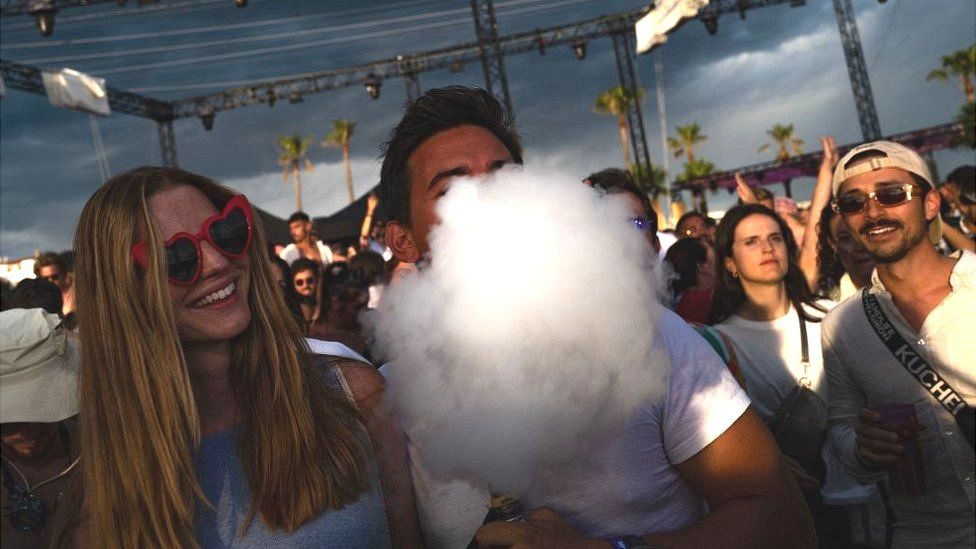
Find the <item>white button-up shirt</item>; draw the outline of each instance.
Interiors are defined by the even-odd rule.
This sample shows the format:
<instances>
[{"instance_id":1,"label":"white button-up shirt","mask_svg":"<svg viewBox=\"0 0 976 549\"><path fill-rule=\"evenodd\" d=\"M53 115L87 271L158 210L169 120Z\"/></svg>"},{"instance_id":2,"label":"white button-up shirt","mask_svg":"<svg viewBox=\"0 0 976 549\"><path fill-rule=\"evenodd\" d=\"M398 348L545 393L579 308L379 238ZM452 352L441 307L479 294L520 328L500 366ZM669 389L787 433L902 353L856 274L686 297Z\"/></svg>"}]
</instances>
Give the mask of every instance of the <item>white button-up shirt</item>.
<instances>
[{"instance_id":1,"label":"white button-up shirt","mask_svg":"<svg viewBox=\"0 0 976 549\"><path fill-rule=\"evenodd\" d=\"M847 469L856 477L866 481L876 480L877 476L866 470L855 458L855 426L859 409L886 403L914 403L918 422L925 427L918 435L927 486L926 494L912 497L892 494L891 504L896 516L893 548L972 548L976 544L974 451L960 430L955 419L920 381L903 367L873 329L858 294L830 311L821 328L824 362L828 377L830 438ZM870 290L895 329L916 351L972 407L976 402L976 254L958 251L953 257L959 257L949 279L952 291L926 318L920 330L916 332L903 317L875 271Z\"/></svg>"}]
</instances>

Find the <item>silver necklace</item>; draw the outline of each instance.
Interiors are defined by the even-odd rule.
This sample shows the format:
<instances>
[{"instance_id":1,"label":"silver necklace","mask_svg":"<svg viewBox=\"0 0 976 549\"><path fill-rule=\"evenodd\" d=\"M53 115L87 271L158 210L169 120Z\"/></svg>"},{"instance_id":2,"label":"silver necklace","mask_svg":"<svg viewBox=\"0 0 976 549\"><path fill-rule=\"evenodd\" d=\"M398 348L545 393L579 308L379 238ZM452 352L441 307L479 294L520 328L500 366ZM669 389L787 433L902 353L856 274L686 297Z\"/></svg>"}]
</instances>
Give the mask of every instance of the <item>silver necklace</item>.
<instances>
[{"instance_id":1,"label":"silver necklace","mask_svg":"<svg viewBox=\"0 0 976 549\"><path fill-rule=\"evenodd\" d=\"M7 486L8 495L6 503L3 507L3 512L16 530L29 531L43 527L48 511L47 506L36 493L38 489L63 477L72 471L79 462L80 456L75 458L67 467L59 473L32 486L24 473L18 468L14 462L4 456L0 456L2 458L4 482ZM23 484L22 486L13 481L9 473L8 465L16 472ZM55 500L55 506L63 495L63 491L58 494Z\"/></svg>"}]
</instances>

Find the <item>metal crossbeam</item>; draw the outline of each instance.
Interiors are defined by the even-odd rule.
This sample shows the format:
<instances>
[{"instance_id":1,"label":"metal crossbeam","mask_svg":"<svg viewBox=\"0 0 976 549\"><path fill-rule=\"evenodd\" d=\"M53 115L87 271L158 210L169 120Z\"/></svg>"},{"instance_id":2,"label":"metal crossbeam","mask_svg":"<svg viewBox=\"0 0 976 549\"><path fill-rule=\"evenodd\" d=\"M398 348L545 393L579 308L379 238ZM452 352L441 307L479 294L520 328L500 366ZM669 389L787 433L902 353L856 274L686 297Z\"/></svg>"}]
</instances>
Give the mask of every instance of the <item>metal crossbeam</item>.
<instances>
[{"instance_id":1,"label":"metal crossbeam","mask_svg":"<svg viewBox=\"0 0 976 549\"><path fill-rule=\"evenodd\" d=\"M513 112L503 57L498 38L497 25L492 0L471 0L471 4L474 20L479 51L484 73L486 89L499 100L509 113Z\"/></svg>"},{"instance_id":2,"label":"metal crossbeam","mask_svg":"<svg viewBox=\"0 0 976 549\"><path fill-rule=\"evenodd\" d=\"M644 189L652 188L653 182L653 173L645 135L643 119L640 107L639 93L641 88L637 74L634 67L634 51L633 44L630 38L631 33L624 29L611 35L613 42L620 85L627 91L633 100L627 103L627 119L631 145L634 155L634 162L637 167L634 174L641 184L639 186ZM631 169L630 165L624 168Z\"/></svg>"},{"instance_id":3,"label":"metal crossbeam","mask_svg":"<svg viewBox=\"0 0 976 549\"><path fill-rule=\"evenodd\" d=\"M880 125L874 102L865 60L862 49L851 0L832 0L840 34L850 80L855 100L855 104L863 137L867 141L879 139L881 135Z\"/></svg>"},{"instance_id":4,"label":"metal crossbeam","mask_svg":"<svg viewBox=\"0 0 976 549\"><path fill-rule=\"evenodd\" d=\"M134 115L155 120L167 120L172 119L172 107L170 103L145 96L120 90L109 86L107 90L110 108L115 112ZM6 85L14 89L42 95L46 95L42 77L42 70L37 67L21 64L6 60L0 60L0 72Z\"/></svg>"},{"instance_id":5,"label":"metal crossbeam","mask_svg":"<svg viewBox=\"0 0 976 549\"><path fill-rule=\"evenodd\" d=\"M726 188L730 193L736 188L735 173L739 172L750 185L766 185L780 183L798 177L807 176L816 177L823 152L813 152L791 158L784 162L770 161L715 173L691 180L673 184L674 191ZM922 154L950 147L962 135L963 129L962 124L950 123L920 129L884 137L884 139L904 144ZM842 155L861 143L854 143L838 147L838 154Z\"/></svg>"},{"instance_id":6,"label":"metal crossbeam","mask_svg":"<svg viewBox=\"0 0 976 549\"><path fill-rule=\"evenodd\" d=\"M422 88L419 81L419 77L417 73L409 73L404 76L406 89L407 104L411 104L422 95Z\"/></svg>"},{"instance_id":7,"label":"metal crossbeam","mask_svg":"<svg viewBox=\"0 0 976 549\"><path fill-rule=\"evenodd\" d=\"M389 59L327 71L312 73L285 79L259 81L209 94L194 96L174 101L174 117L179 118L195 116L200 105L209 104L217 111L239 108L259 103L268 103L269 95L275 99L288 97L293 93L307 95L352 86L362 85L369 76L390 79L435 70L454 69L468 63L482 61L481 42L468 42L449 47L408 55L400 55ZM498 37L497 44L501 57L564 45L569 47L575 40L589 40L608 36L624 28L631 29L638 19L647 13L645 8L575 22ZM796 0L714 0L709 5L715 14L739 13L743 10L792 2Z\"/></svg>"},{"instance_id":8,"label":"metal crossbeam","mask_svg":"<svg viewBox=\"0 0 976 549\"><path fill-rule=\"evenodd\" d=\"M157 127L161 153L161 164L168 167L178 167L177 160L177 154L175 137L172 120L157 121Z\"/></svg>"},{"instance_id":9,"label":"metal crossbeam","mask_svg":"<svg viewBox=\"0 0 976 549\"><path fill-rule=\"evenodd\" d=\"M21 15L25 15L27 6L31 0L8 0L0 9L0 17L8 17ZM85 6L93 4L108 3L117 3L117 0L53 0L54 6L59 10L66 8Z\"/></svg>"}]
</instances>

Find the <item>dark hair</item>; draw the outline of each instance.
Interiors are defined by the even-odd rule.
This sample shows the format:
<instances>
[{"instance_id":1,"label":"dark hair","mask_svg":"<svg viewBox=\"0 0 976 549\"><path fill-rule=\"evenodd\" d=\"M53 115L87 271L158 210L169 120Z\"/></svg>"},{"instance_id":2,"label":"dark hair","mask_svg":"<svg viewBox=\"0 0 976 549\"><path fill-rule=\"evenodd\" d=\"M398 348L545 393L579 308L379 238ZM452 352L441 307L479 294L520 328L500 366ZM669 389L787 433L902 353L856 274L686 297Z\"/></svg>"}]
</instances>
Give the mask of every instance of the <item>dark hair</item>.
<instances>
[{"instance_id":1,"label":"dark hair","mask_svg":"<svg viewBox=\"0 0 976 549\"><path fill-rule=\"evenodd\" d=\"M3 311L9 309L8 301L13 291L13 287L11 283L5 278L0 277L0 311Z\"/></svg>"},{"instance_id":2,"label":"dark hair","mask_svg":"<svg viewBox=\"0 0 976 549\"><path fill-rule=\"evenodd\" d=\"M976 166L970 165L964 165L956 168L949 173L946 177L946 183L956 185L960 190L972 192L976 187Z\"/></svg>"},{"instance_id":3,"label":"dark hair","mask_svg":"<svg viewBox=\"0 0 976 549\"><path fill-rule=\"evenodd\" d=\"M765 200L774 200L774 193L768 189L760 186L757 186L752 188L755 198L760 201Z\"/></svg>"},{"instance_id":4,"label":"dark hair","mask_svg":"<svg viewBox=\"0 0 976 549\"><path fill-rule=\"evenodd\" d=\"M514 128L514 119L491 94L482 89L457 86L452 86L428 91L407 108L401 120L392 131L389 139L382 147L382 164L380 178L380 193L384 216L388 220L410 225L410 187L411 177L408 167L408 161L413 152L422 144L437 133L464 125L480 126L493 133L507 149L516 163L522 164L523 151L520 139Z\"/></svg>"},{"instance_id":5,"label":"dark hair","mask_svg":"<svg viewBox=\"0 0 976 549\"><path fill-rule=\"evenodd\" d=\"M62 251L59 255L65 268L68 272L74 272L74 266L75 252L72 250L65 250L67 251Z\"/></svg>"},{"instance_id":6,"label":"dark hair","mask_svg":"<svg viewBox=\"0 0 976 549\"><path fill-rule=\"evenodd\" d=\"M607 168L590 175L585 179L594 188L607 194L613 194L628 193L637 198L641 205L646 219L651 223L655 234L657 230L657 215L651 204L647 194L641 191L634 181L632 174L628 171L617 168Z\"/></svg>"},{"instance_id":7,"label":"dark hair","mask_svg":"<svg viewBox=\"0 0 976 549\"><path fill-rule=\"evenodd\" d=\"M837 215L829 204L823 208L817 230L818 237L817 252L817 262L818 270L817 291L822 294L828 294L839 285L841 279L846 272L836 253L835 249L831 244L834 240L830 227L832 220Z\"/></svg>"},{"instance_id":8,"label":"dark hair","mask_svg":"<svg viewBox=\"0 0 976 549\"><path fill-rule=\"evenodd\" d=\"M708 223L709 217L701 212L694 210L685 212L683 215L681 215L675 225L675 230L679 237L680 238L686 236L680 229L681 225L689 220L696 217L702 219L707 225Z\"/></svg>"},{"instance_id":9,"label":"dark hair","mask_svg":"<svg viewBox=\"0 0 976 549\"><path fill-rule=\"evenodd\" d=\"M797 264L798 247L789 228L781 217L772 210L760 204L751 203L736 206L728 210L719 224L715 241L716 269L717 273L713 298L708 316L708 325L716 324L730 317L746 301L746 295L740 280L731 276L725 266L725 259L731 257L736 227L746 218L753 215L764 215L776 221L787 247L788 270L783 281L786 287L787 295L800 317L808 321L815 322L820 321L808 315L801 305L806 305L823 312L826 310L814 301L818 296L811 293L804 276Z\"/></svg>"},{"instance_id":10,"label":"dark hair","mask_svg":"<svg viewBox=\"0 0 976 549\"><path fill-rule=\"evenodd\" d=\"M311 270L315 273L316 278L320 278L321 266L319 262L308 258L302 257L293 262L290 267L292 277L300 272Z\"/></svg>"},{"instance_id":11,"label":"dark hair","mask_svg":"<svg viewBox=\"0 0 976 549\"><path fill-rule=\"evenodd\" d=\"M300 301L292 281L292 272L287 262L276 255L270 254L270 260L280 273L282 282L281 289L284 294L284 301L289 311L302 331L305 331L305 323L303 314L300 305Z\"/></svg>"},{"instance_id":12,"label":"dark hair","mask_svg":"<svg viewBox=\"0 0 976 549\"><path fill-rule=\"evenodd\" d=\"M378 284L383 283L385 278L385 262L382 255L370 249L364 249L348 260L348 265L352 270L360 272L364 281L369 285Z\"/></svg>"},{"instance_id":13,"label":"dark hair","mask_svg":"<svg viewBox=\"0 0 976 549\"><path fill-rule=\"evenodd\" d=\"M310 217L306 213L301 211L297 211L289 216L287 222L290 224L295 221L311 222Z\"/></svg>"},{"instance_id":14,"label":"dark hair","mask_svg":"<svg viewBox=\"0 0 976 549\"><path fill-rule=\"evenodd\" d=\"M60 254L53 252L44 252L38 256L34 264L34 272L35 276L40 276L40 269L44 267L53 266L58 268L62 276L67 275L68 271L67 266Z\"/></svg>"},{"instance_id":15,"label":"dark hair","mask_svg":"<svg viewBox=\"0 0 976 549\"><path fill-rule=\"evenodd\" d=\"M671 283L672 296L675 300L687 289L697 285L697 267L707 260L707 245L697 238L682 238L673 244L668 250L664 259L671 264L673 270L677 276Z\"/></svg>"},{"instance_id":16,"label":"dark hair","mask_svg":"<svg viewBox=\"0 0 976 549\"><path fill-rule=\"evenodd\" d=\"M60 288L48 280L42 279L24 279L14 288L9 297L5 307L12 309L27 309L40 308L49 313L62 316L63 301Z\"/></svg>"}]
</instances>

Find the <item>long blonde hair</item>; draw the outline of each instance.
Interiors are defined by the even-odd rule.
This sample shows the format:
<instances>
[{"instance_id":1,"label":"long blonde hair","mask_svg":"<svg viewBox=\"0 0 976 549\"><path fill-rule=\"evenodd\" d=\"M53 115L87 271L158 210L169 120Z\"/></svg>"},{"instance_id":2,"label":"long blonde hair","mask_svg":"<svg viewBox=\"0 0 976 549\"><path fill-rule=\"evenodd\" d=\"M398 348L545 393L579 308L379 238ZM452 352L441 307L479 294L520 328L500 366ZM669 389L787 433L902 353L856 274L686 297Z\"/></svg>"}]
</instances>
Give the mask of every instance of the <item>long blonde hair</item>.
<instances>
[{"instance_id":1,"label":"long blonde hair","mask_svg":"<svg viewBox=\"0 0 976 549\"><path fill-rule=\"evenodd\" d=\"M82 344L82 364L79 377L82 471L80 482L83 538L94 547L196 547L194 516L197 503L208 505L197 480L192 457L201 437L199 417L170 302L162 243L148 210L148 199L160 190L185 184L198 189L220 210L234 193L202 176L176 169L144 167L113 177L96 192L84 207L75 236L78 314ZM302 335L276 290L259 219L247 256L252 280L247 298L252 314L250 326L233 341L232 383L242 416L238 454L252 497L244 529L257 515L272 529L292 531L321 512L354 501L365 485L365 451L357 431L356 412L341 392L329 388L310 361ZM135 266L129 251L138 238L148 241L150 267L143 271Z\"/></svg>"}]
</instances>

